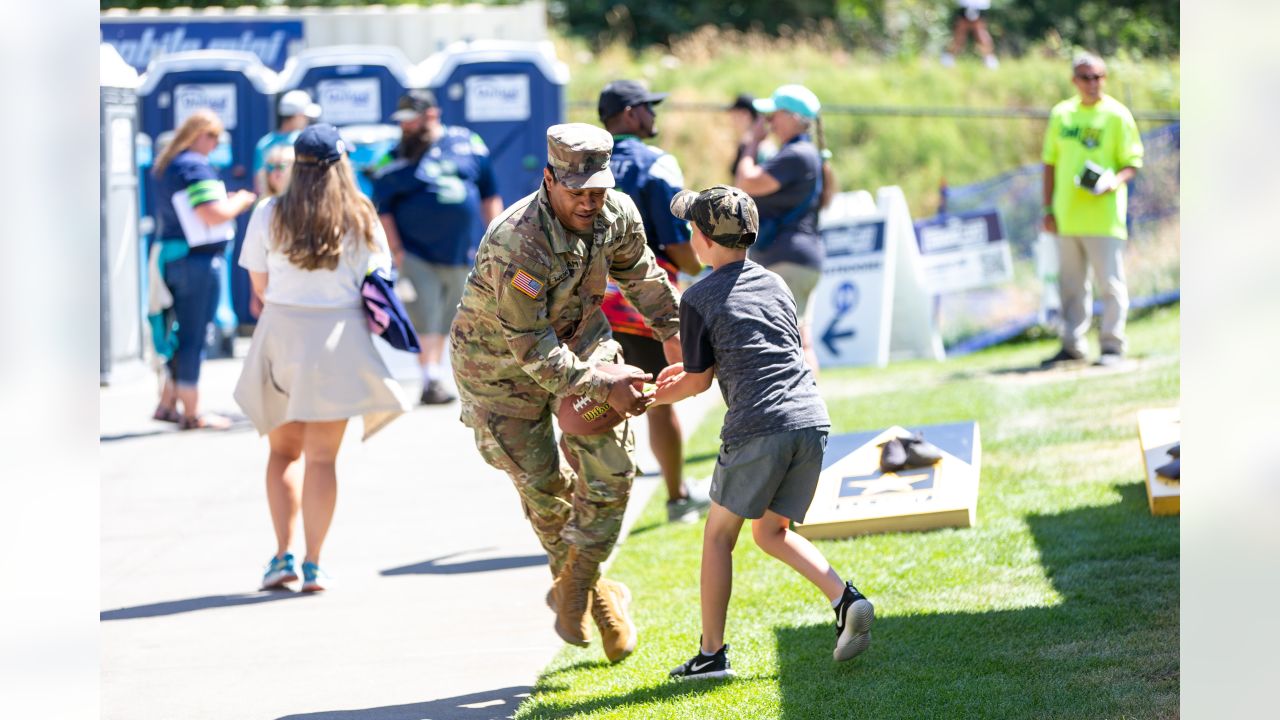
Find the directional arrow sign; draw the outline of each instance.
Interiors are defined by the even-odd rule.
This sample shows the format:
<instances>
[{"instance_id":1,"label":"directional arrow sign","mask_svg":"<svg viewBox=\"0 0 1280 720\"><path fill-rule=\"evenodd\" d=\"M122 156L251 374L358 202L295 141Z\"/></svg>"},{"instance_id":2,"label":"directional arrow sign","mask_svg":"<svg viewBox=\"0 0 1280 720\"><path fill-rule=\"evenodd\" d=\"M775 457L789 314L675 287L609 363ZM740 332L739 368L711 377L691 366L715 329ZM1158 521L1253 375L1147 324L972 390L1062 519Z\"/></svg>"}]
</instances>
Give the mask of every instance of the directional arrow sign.
<instances>
[{"instance_id":1,"label":"directional arrow sign","mask_svg":"<svg viewBox=\"0 0 1280 720\"><path fill-rule=\"evenodd\" d=\"M821 341L832 356L840 354L835 344L837 340L856 337L856 329L836 330L842 318L857 306L859 298L859 293L855 284L851 281L847 281L841 284L834 295L834 305L835 313L830 323L821 336Z\"/></svg>"}]
</instances>

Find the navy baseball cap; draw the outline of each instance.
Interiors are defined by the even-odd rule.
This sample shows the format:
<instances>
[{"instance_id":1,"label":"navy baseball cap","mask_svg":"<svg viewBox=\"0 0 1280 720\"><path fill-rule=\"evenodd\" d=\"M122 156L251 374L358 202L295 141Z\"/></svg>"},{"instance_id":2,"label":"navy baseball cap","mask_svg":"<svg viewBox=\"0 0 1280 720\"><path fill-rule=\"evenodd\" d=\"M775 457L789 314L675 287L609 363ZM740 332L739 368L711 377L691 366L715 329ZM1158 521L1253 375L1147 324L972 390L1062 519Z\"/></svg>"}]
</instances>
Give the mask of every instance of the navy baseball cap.
<instances>
[{"instance_id":1,"label":"navy baseball cap","mask_svg":"<svg viewBox=\"0 0 1280 720\"><path fill-rule=\"evenodd\" d=\"M338 161L346 153L347 147L337 128L330 124L322 123L309 126L301 131L294 143L295 163L306 165L328 165Z\"/></svg>"},{"instance_id":2,"label":"navy baseball cap","mask_svg":"<svg viewBox=\"0 0 1280 720\"><path fill-rule=\"evenodd\" d=\"M669 94L651 92L643 83L633 80L618 80L608 84L601 92L598 101L598 114L601 121L606 120L623 111L628 107L635 107L646 104L654 104L662 102Z\"/></svg>"}]
</instances>

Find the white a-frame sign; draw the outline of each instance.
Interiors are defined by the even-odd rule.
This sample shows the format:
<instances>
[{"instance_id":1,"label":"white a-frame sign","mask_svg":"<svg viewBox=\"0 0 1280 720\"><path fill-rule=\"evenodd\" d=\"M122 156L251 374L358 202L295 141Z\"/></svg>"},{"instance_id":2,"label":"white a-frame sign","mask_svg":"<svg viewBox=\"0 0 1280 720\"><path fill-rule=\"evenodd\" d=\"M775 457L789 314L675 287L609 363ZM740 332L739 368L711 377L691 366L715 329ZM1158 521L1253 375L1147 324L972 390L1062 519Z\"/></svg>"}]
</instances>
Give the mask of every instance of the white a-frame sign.
<instances>
[{"instance_id":1,"label":"white a-frame sign","mask_svg":"<svg viewBox=\"0 0 1280 720\"><path fill-rule=\"evenodd\" d=\"M840 194L821 218L821 230L827 251L821 279L809 301L812 308L810 331L820 366L885 365L891 360L920 358L940 360L944 358L943 344L932 319L931 295L927 289L912 219L901 188L894 186L879 189L875 203L865 191Z\"/></svg>"}]
</instances>

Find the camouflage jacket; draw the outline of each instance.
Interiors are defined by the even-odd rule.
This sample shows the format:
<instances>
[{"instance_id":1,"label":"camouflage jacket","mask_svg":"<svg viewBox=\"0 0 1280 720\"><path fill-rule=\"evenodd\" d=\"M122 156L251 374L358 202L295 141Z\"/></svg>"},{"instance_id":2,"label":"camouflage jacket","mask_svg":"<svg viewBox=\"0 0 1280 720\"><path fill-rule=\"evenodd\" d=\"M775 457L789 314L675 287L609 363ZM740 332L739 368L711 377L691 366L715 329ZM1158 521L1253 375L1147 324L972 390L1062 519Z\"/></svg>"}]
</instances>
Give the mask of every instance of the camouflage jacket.
<instances>
[{"instance_id":1,"label":"camouflage jacket","mask_svg":"<svg viewBox=\"0 0 1280 720\"><path fill-rule=\"evenodd\" d=\"M473 426L486 412L537 420L555 397L580 393L602 402L609 390L589 369L617 349L601 306L610 275L626 297L647 319L660 341L678 333L678 299L676 291L648 248L639 211L629 196L610 189L588 242L571 233L554 217L545 187L512 205L490 225L481 242L451 330L451 361L461 396L463 422Z\"/></svg>"}]
</instances>

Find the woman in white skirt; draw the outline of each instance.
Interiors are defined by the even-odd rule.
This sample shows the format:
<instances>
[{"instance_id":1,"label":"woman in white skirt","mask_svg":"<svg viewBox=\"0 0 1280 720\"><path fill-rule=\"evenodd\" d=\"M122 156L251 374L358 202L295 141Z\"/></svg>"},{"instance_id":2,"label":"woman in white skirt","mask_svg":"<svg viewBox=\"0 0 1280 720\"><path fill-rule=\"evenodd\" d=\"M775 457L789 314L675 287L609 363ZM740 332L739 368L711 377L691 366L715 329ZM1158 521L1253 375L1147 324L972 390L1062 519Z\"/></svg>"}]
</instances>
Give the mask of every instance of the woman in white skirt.
<instances>
[{"instance_id":1,"label":"woman in white skirt","mask_svg":"<svg viewBox=\"0 0 1280 720\"><path fill-rule=\"evenodd\" d=\"M412 406L374 347L360 292L365 273L376 268L390 271L391 261L387 241L372 204L358 191L342 140L333 125L313 125L296 139L293 177L285 193L260 203L249 221L239 262L249 272L253 288L264 304L234 397L260 433L270 438L265 490L278 545L261 583L263 589L281 588L298 579L290 548L299 511L302 515L305 539L302 592L325 590L326 575L319 569L320 553L336 507L335 461L349 417L363 416L364 440Z\"/></svg>"}]
</instances>

